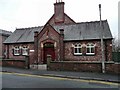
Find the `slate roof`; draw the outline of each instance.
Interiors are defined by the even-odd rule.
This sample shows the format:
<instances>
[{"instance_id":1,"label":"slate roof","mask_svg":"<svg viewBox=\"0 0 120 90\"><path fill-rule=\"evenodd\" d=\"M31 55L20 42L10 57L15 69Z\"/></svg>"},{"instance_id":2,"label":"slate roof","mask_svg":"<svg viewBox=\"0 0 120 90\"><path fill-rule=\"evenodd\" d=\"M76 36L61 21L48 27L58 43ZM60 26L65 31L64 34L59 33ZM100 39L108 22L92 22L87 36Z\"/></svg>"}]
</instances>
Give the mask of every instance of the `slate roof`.
<instances>
[{"instance_id":1,"label":"slate roof","mask_svg":"<svg viewBox=\"0 0 120 90\"><path fill-rule=\"evenodd\" d=\"M0 29L0 35L9 36L13 33L12 32Z\"/></svg>"},{"instance_id":2,"label":"slate roof","mask_svg":"<svg viewBox=\"0 0 120 90\"><path fill-rule=\"evenodd\" d=\"M30 42L34 42L34 32L36 31L40 32L43 27L33 27L31 28L24 28L16 29L14 33L5 40L4 43L23 43Z\"/></svg>"},{"instance_id":3,"label":"slate roof","mask_svg":"<svg viewBox=\"0 0 120 90\"><path fill-rule=\"evenodd\" d=\"M99 21L89 22L83 22L75 24L68 25L58 26L54 26L54 27L60 34L59 29L64 29L64 39L65 41L74 40L89 40L93 39L91 40L95 39L99 39L101 38L101 34L103 34L103 38L106 39L112 39L112 35L108 24L107 20L103 20L105 21L102 21L102 31L100 28L100 23Z\"/></svg>"},{"instance_id":4,"label":"slate roof","mask_svg":"<svg viewBox=\"0 0 120 90\"><path fill-rule=\"evenodd\" d=\"M89 22L83 22L75 24L60 25L56 25L52 27L56 30L56 31L60 33L59 30L60 29L64 29L64 41L79 40L87 40L100 39L100 36L102 32L103 34L103 38L106 39L112 39L112 35L108 24L107 20L103 20L105 21L102 21L103 31L100 30L100 23L99 21ZM30 28L16 29L15 31L9 38L8 36L8 40L7 38L4 43L21 43L30 42L34 42L34 32L36 31L40 32L43 28L44 27L32 27L34 28Z\"/></svg>"}]
</instances>

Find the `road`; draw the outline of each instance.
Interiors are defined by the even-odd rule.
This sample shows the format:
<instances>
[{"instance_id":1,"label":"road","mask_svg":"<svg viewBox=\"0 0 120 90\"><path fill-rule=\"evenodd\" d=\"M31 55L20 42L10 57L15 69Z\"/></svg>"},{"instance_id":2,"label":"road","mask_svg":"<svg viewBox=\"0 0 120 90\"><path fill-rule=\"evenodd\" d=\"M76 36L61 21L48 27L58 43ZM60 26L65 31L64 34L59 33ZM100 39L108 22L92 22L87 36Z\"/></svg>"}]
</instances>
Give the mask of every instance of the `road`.
<instances>
[{"instance_id":1,"label":"road","mask_svg":"<svg viewBox=\"0 0 120 90\"><path fill-rule=\"evenodd\" d=\"M106 82L89 80L88 82L88 80L72 79L65 78L55 77L42 76L34 75L26 74L14 73L0 73L1 74L2 74L2 88L118 88L118 85L115 83Z\"/></svg>"}]
</instances>

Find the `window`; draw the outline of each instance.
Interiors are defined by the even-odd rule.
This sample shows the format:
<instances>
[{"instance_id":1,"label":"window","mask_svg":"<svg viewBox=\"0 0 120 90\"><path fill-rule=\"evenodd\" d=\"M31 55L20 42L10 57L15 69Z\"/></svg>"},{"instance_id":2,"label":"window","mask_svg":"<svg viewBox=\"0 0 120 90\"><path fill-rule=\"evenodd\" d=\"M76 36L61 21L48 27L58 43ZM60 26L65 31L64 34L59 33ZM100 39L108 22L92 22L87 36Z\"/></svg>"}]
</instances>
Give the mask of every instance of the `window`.
<instances>
[{"instance_id":1,"label":"window","mask_svg":"<svg viewBox=\"0 0 120 90\"><path fill-rule=\"evenodd\" d=\"M88 44L86 48L86 54L89 55L94 55L95 53L95 45L93 44Z\"/></svg>"},{"instance_id":2,"label":"window","mask_svg":"<svg viewBox=\"0 0 120 90\"><path fill-rule=\"evenodd\" d=\"M22 55L28 55L28 48L26 47L22 47Z\"/></svg>"},{"instance_id":3,"label":"window","mask_svg":"<svg viewBox=\"0 0 120 90\"><path fill-rule=\"evenodd\" d=\"M82 55L82 46L80 44L76 44L74 47L74 55Z\"/></svg>"},{"instance_id":4,"label":"window","mask_svg":"<svg viewBox=\"0 0 120 90\"><path fill-rule=\"evenodd\" d=\"M20 50L19 46L15 46L17 47L14 47L14 53L13 51L14 55L20 55Z\"/></svg>"}]
</instances>

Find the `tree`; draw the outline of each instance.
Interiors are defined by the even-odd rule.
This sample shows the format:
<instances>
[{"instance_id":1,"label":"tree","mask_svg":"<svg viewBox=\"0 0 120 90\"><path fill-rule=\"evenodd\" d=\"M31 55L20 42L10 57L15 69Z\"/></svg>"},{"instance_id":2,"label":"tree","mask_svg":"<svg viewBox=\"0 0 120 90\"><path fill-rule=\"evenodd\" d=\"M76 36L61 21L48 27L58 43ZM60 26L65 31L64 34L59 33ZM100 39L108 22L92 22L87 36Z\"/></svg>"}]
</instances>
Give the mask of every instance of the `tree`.
<instances>
[{"instance_id":1,"label":"tree","mask_svg":"<svg viewBox=\"0 0 120 90\"><path fill-rule=\"evenodd\" d=\"M120 52L120 39L116 37L114 38L113 39L113 52Z\"/></svg>"}]
</instances>

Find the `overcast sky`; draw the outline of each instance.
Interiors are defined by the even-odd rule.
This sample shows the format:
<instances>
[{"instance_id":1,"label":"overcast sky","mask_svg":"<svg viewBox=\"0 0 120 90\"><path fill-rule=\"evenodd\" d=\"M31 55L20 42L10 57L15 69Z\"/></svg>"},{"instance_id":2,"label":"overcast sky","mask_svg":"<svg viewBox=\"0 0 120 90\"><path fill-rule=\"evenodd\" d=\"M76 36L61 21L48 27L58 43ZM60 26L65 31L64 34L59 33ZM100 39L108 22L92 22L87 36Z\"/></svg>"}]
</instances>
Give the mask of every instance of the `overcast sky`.
<instances>
[{"instance_id":1,"label":"overcast sky","mask_svg":"<svg viewBox=\"0 0 120 90\"><path fill-rule=\"evenodd\" d=\"M17 28L22 28L39 26L43 26L49 19L53 14L54 12L54 6L53 4L57 1L55 0L0 0L0 29L3 29L8 31L12 31L12 32ZM74 21L79 22L94 21L99 20L99 9L98 5L101 4L102 6L102 20L106 20L107 19L110 26L111 32L112 30L112 34L115 38L118 34L118 1L120 0L63 0L65 3L65 13L69 15Z\"/></svg>"}]
</instances>

